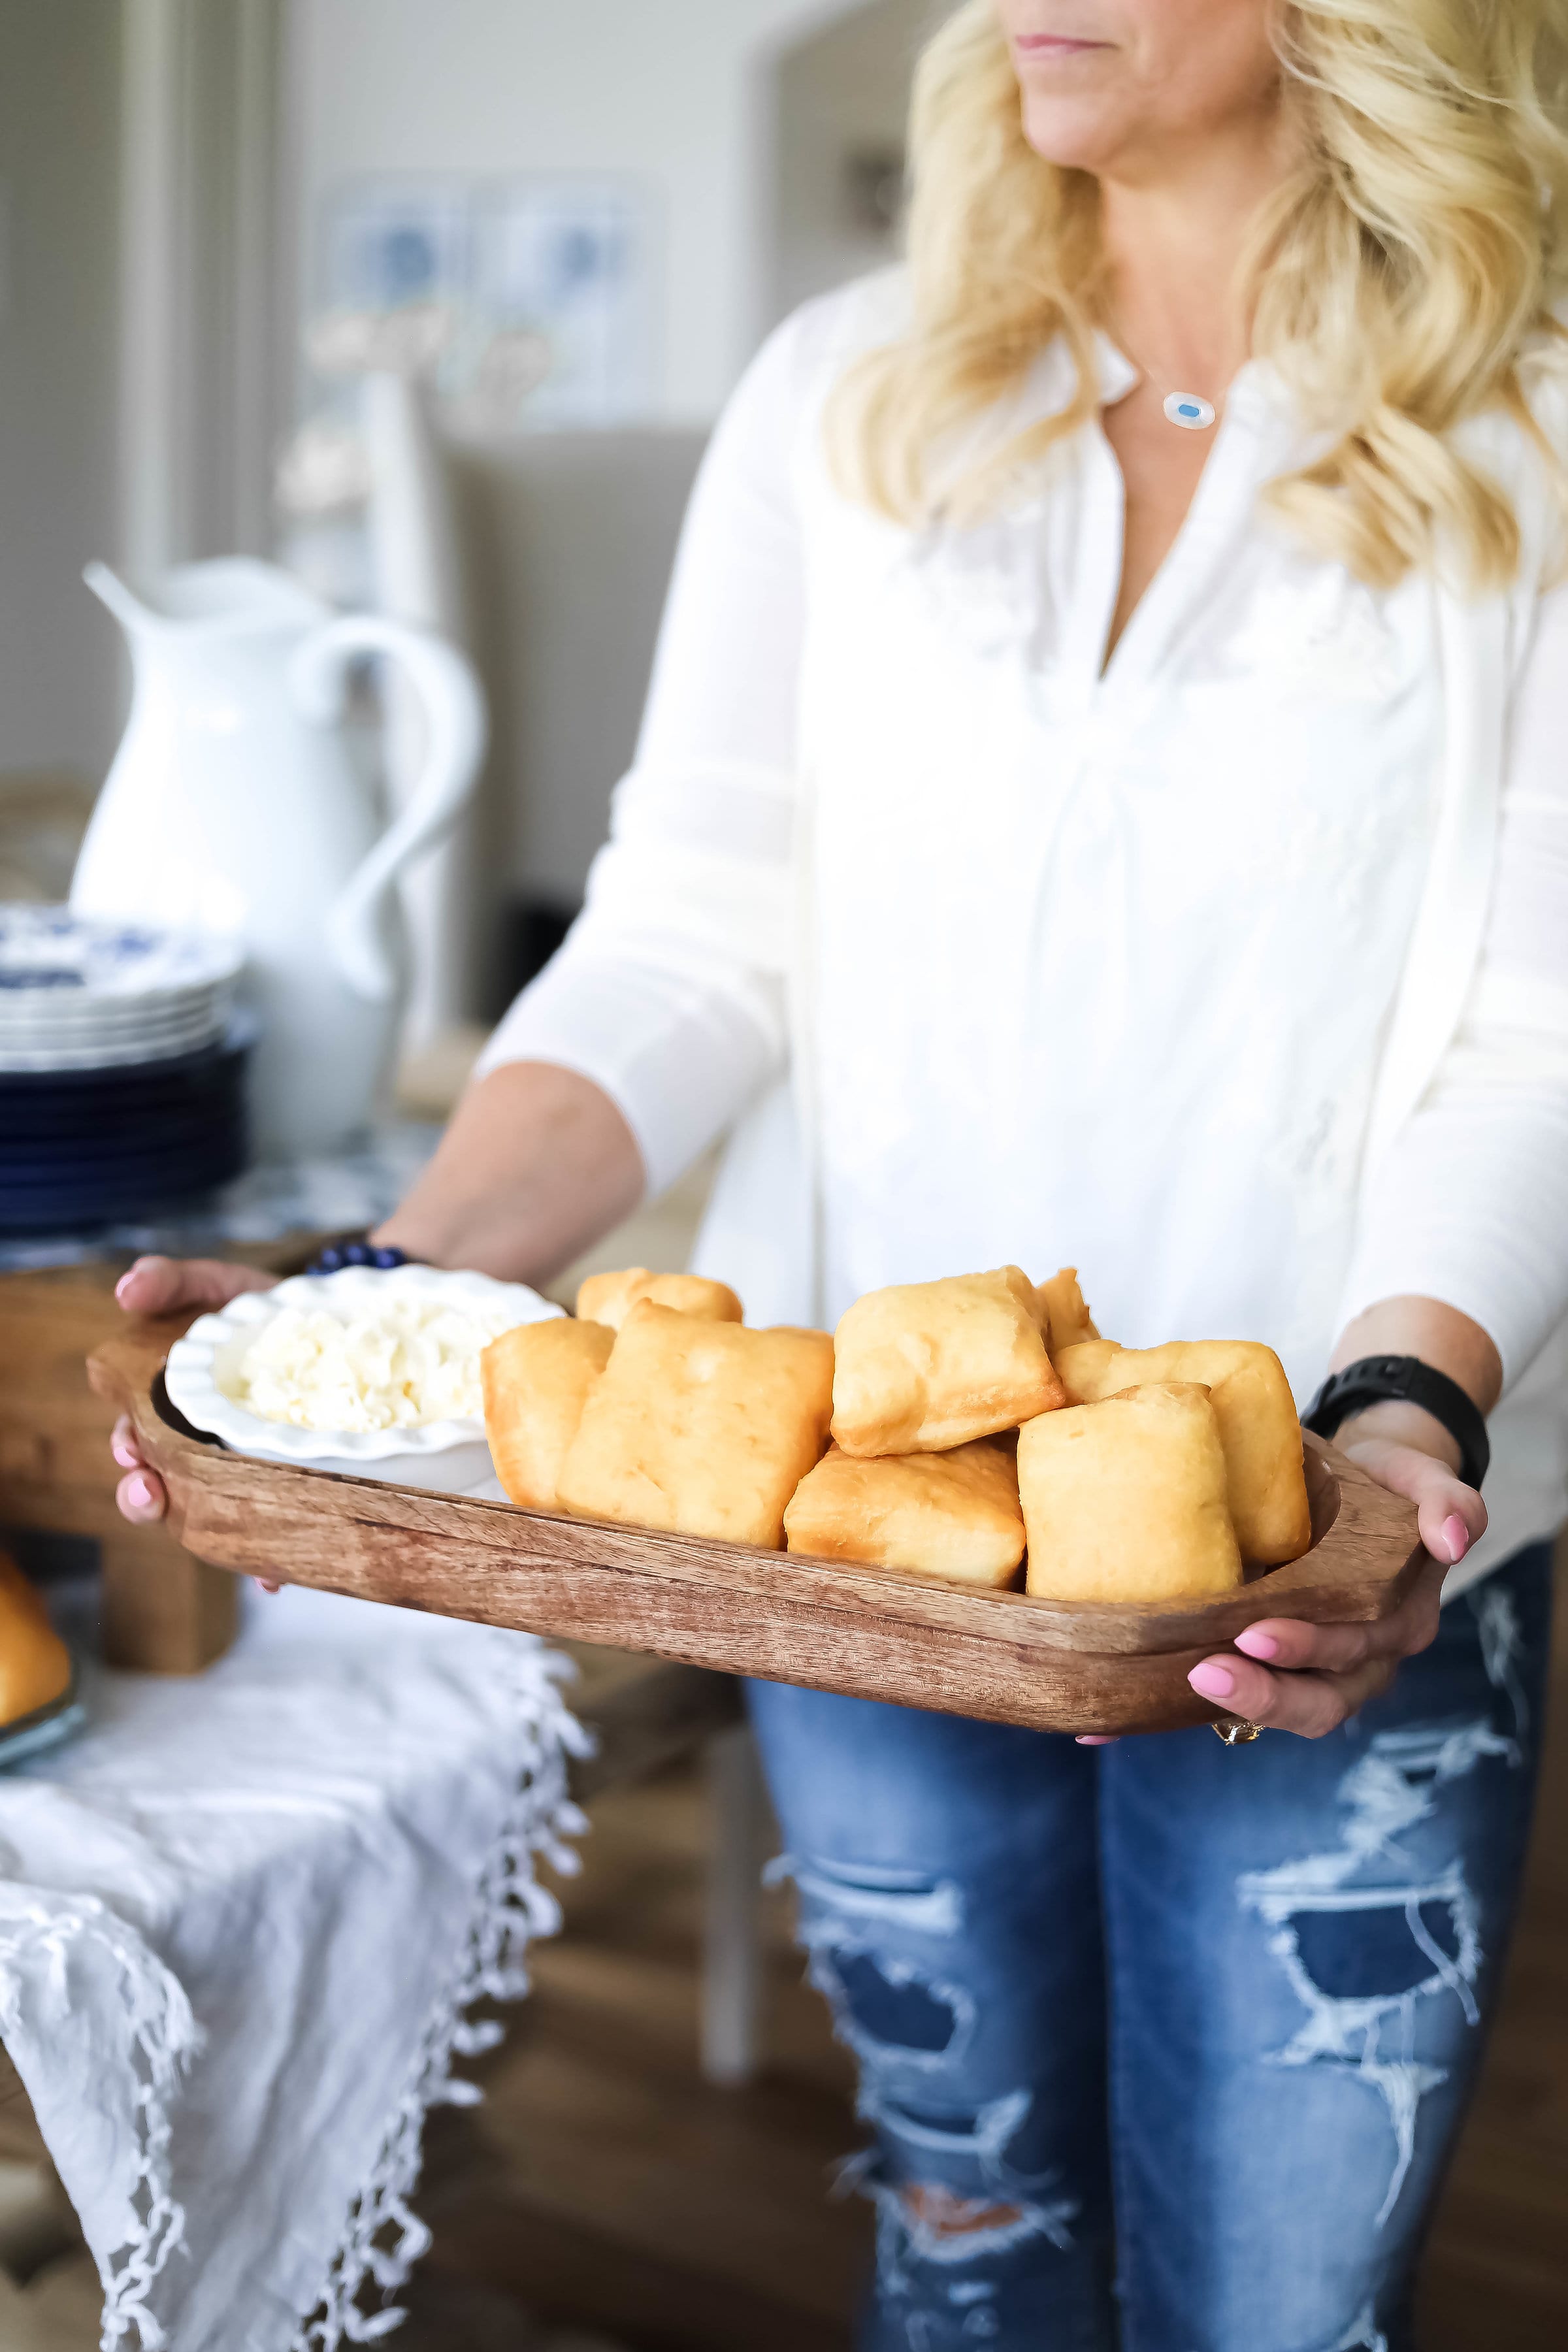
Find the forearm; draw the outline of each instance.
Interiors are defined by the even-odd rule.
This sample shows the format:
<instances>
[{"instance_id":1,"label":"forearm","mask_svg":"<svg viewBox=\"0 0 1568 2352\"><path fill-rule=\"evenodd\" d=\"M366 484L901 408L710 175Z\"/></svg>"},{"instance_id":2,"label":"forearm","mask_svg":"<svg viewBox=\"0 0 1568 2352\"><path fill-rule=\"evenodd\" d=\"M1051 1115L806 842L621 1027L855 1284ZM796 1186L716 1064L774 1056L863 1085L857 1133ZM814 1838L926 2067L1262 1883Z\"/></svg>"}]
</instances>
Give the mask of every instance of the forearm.
<instances>
[{"instance_id":1,"label":"forearm","mask_svg":"<svg viewBox=\"0 0 1568 2352\"><path fill-rule=\"evenodd\" d=\"M1454 1380L1485 1413L1496 1404L1503 1383L1500 1352L1488 1333L1470 1318L1439 1301L1423 1297L1394 1297L1370 1307L1347 1325L1331 1353L1330 1370L1337 1371L1370 1355L1411 1355ZM1384 1401L1346 1419L1335 1441L1342 1446L1372 1438L1413 1446L1458 1469L1460 1449L1440 1423L1415 1404Z\"/></svg>"},{"instance_id":2,"label":"forearm","mask_svg":"<svg viewBox=\"0 0 1568 2352\"><path fill-rule=\"evenodd\" d=\"M637 1146L621 1112L601 1087L574 1071L544 1063L513 1063L495 1069L465 1094L428 1168L373 1238L434 1265L476 1269L500 1278L539 1283L548 1279L627 1215L642 1197L646 1177Z\"/></svg>"}]
</instances>

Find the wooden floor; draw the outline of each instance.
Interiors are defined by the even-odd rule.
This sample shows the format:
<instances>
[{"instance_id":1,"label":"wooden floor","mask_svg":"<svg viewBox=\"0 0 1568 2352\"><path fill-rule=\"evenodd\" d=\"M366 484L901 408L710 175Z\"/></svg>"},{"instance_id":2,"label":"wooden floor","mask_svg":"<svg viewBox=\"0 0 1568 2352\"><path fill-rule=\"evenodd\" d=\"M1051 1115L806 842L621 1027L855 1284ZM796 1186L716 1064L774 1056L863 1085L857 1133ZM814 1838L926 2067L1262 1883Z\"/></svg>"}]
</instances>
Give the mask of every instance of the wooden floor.
<instances>
[{"instance_id":1,"label":"wooden floor","mask_svg":"<svg viewBox=\"0 0 1568 2352\"><path fill-rule=\"evenodd\" d=\"M434 2117L423 2210L437 2233L403 2352L513 2352L534 2338L507 2326L518 2310L635 2352L842 2352L869 2249L866 2207L828 2196L836 2159L860 2143L846 2066L816 1999L803 1989L782 1897L771 1908L767 2068L756 2087L738 2093L706 2088L697 2075L697 2007L704 1794L699 1777L689 1772L598 1801L583 1878L566 1889L568 1933L538 1953L536 1997L515 2012L508 2044L480 2067L488 2105ZM1568 1606L1559 1628L1556 1714L1528 1898L1481 2091L1438 2220L1425 2274L1421 2352L1561 2352L1568 2343Z\"/></svg>"},{"instance_id":2,"label":"wooden floor","mask_svg":"<svg viewBox=\"0 0 1568 2352\"><path fill-rule=\"evenodd\" d=\"M515 2299L542 2319L599 2330L629 2352L841 2352L869 2244L865 2207L828 2196L836 2161L858 2144L848 2068L799 1971L784 1897L768 1897L767 2069L755 2087L727 2092L704 2085L697 2068L699 1956L707 1803L700 1775L686 1771L596 1801L582 1878L563 1888L569 1920L563 1938L537 1949L534 1996L515 2011L506 2045L474 2070L486 2087L486 2105L434 2116L422 2212L437 2231L426 2292L454 2277ZM438 2293L421 2326L445 2318Z\"/></svg>"}]
</instances>

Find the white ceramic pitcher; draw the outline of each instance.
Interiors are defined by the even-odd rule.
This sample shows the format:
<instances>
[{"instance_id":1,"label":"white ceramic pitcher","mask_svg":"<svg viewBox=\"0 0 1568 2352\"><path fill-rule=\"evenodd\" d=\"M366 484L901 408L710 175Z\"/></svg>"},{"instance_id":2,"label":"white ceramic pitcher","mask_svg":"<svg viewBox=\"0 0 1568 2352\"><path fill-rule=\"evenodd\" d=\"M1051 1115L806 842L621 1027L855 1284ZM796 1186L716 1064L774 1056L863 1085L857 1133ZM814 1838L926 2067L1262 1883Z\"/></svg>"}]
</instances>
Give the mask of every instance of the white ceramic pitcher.
<instances>
[{"instance_id":1,"label":"white ceramic pitcher","mask_svg":"<svg viewBox=\"0 0 1568 2352\"><path fill-rule=\"evenodd\" d=\"M76 912L206 930L244 941L247 996L262 1022L252 1069L253 1136L258 1157L274 1159L331 1150L368 1124L385 1078L406 989L405 957L394 884L401 869L449 829L473 787L487 738L483 695L467 660L437 635L378 616L337 618L290 575L263 562L236 558L182 567L137 593L100 562L84 577L127 630L134 667L130 722L88 830L70 893ZM367 655L391 657L403 667L424 714L425 763L395 822L384 831L372 782L343 725L350 668Z\"/></svg>"}]
</instances>

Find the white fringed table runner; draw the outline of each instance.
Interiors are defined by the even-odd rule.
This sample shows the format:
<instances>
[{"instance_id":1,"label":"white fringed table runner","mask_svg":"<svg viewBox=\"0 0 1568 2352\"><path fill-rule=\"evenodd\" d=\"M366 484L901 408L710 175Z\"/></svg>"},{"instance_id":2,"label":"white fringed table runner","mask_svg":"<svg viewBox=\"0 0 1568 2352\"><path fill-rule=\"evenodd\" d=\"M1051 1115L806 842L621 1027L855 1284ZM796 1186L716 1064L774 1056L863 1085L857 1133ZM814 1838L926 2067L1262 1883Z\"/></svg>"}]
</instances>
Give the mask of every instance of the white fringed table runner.
<instances>
[{"instance_id":1,"label":"white fringed table runner","mask_svg":"<svg viewBox=\"0 0 1568 2352\"><path fill-rule=\"evenodd\" d=\"M76 1742L0 1780L0 2030L103 2276L105 2347L133 2352L315 2352L380 2336L394 2324L393 2296L426 2237L409 2208L426 2106L475 2094L450 2079L450 2061L496 2037L464 2023L471 2001L525 1991L524 1947L559 1924L556 1903L533 1877L535 1856L573 1866L564 1839L583 1824L566 1798L566 1759L587 1744L559 1697L560 1662L532 1638L289 1590L251 1600L236 1651L197 1680L103 1675L93 1688L93 1724Z\"/></svg>"}]
</instances>

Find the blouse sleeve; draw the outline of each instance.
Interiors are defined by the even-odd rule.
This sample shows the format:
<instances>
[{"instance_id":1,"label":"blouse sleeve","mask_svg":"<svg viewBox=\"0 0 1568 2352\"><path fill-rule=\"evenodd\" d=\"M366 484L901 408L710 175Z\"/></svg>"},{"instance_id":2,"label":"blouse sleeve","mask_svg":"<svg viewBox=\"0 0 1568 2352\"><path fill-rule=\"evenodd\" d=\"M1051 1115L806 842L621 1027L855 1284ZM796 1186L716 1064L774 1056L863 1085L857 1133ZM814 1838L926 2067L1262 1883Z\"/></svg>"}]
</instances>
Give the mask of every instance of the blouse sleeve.
<instances>
[{"instance_id":1,"label":"blouse sleeve","mask_svg":"<svg viewBox=\"0 0 1568 2352\"><path fill-rule=\"evenodd\" d=\"M725 411L698 476L678 553L635 763L615 793L610 839L592 868L584 909L559 954L510 1009L479 1060L480 1076L509 1061L542 1061L574 1069L598 1084L622 1109L641 1150L650 1193L663 1191L784 1066L787 1051L784 985L794 921L791 847L795 787L795 710L803 624L802 557L793 477L807 385L809 310L781 327L759 354Z\"/></svg>"},{"instance_id":2,"label":"blouse sleeve","mask_svg":"<svg viewBox=\"0 0 1568 2352\"><path fill-rule=\"evenodd\" d=\"M1515 697L1495 889L1480 969L1467 1015L1426 1097L1380 1168L1365 1209L1345 1301L1345 1320L1385 1297L1423 1295L1456 1307L1486 1329L1498 1348L1510 1385L1568 1313L1568 587L1557 586L1537 603L1534 637Z\"/></svg>"}]
</instances>

